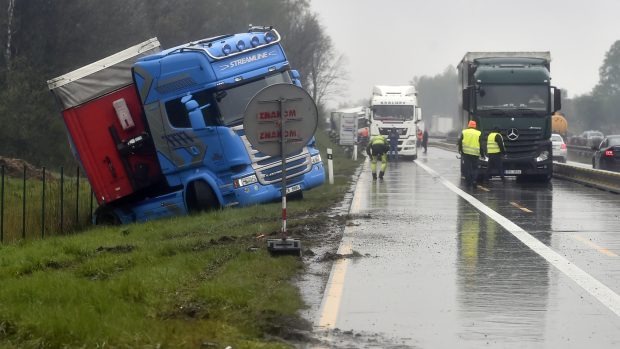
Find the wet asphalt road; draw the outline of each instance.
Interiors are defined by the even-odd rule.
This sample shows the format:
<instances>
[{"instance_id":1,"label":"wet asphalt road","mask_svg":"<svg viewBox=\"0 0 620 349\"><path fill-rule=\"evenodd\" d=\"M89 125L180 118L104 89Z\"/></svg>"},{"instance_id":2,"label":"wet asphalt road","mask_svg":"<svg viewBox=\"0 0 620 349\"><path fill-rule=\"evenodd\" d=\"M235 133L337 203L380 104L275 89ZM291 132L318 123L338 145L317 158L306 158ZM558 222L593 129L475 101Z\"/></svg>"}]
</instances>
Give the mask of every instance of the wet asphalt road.
<instances>
[{"instance_id":1,"label":"wet asphalt road","mask_svg":"<svg viewBox=\"0 0 620 349\"><path fill-rule=\"evenodd\" d=\"M422 154L416 162L390 163L385 181L372 183L368 165L360 176L351 210L353 217L345 231L340 253L359 252L363 257L344 259L335 263L320 313L316 317L317 331L335 329L359 335L352 347L474 348L620 348L620 316L598 297L587 291L571 276L556 267L517 238L496 221L461 197L426 170L426 166L488 207L514 223L555 252L609 288L612 295L620 294L620 196L566 181L555 180L547 184L492 180L475 189L465 189L460 180L459 163L454 153L429 147L429 155Z\"/></svg>"}]
</instances>

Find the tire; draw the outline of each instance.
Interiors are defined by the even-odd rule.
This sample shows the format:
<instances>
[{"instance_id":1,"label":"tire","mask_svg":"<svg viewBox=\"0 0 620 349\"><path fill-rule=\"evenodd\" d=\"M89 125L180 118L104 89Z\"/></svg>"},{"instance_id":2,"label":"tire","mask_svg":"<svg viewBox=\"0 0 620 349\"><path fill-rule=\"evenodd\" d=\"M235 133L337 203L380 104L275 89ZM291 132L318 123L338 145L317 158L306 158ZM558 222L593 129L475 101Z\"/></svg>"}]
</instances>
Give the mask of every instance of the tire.
<instances>
[{"instance_id":1,"label":"tire","mask_svg":"<svg viewBox=\"0 0 620 349\"><path fill-rule=\"evenodd\" d=\"M121 221L112 208L107 206L99 206L94 213L95 217L95 225L102 225L107 226L120 225Z\"/></svg>"},{"instance_id":2,"label":"tire","mask_svg":"<svg viewBox=\"0 0 620 349\"><path fill-rule=\"evenodd\" d=\"M206 182L199 180L189 184L187 188L187 205L188 209L191 213L204 211L208 211L221 208L221 206L215 194L210 186Z\"/></svg>"},{"instance_id":3,"label":"tire","mask_svg":"<svg viewBox=\"0 0 620 349\"><path fill-rule=\"evenodd\" d=\"M414 155L411 157L413 162L414 161L417 159L417 155L418 154Z\"/></svg>"}]
</instances>

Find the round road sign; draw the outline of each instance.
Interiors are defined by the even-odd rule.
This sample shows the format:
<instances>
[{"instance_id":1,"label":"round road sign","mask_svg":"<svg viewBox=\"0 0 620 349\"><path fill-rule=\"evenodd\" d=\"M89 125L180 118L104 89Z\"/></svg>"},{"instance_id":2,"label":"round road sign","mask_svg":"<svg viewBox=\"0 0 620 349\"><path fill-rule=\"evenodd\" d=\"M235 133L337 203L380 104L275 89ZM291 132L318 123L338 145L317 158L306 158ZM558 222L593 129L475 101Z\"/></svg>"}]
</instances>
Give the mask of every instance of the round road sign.
<instances>
[{"instance_id":1,"label":"round road sign","mask_svg":"<svg viewBox=\"0 0 620 349\"><path fill-rule=\"evenodd\" d=\"M281 141L284 141L284 157L303 148L313 136L316 130L318 121L317 107L312 98L306 91L296 85L283 83L268 86L259 91L246 106L243 125L247 139L258 151L270 156L278 156L282 155Z\"/></svg>"}]
</instances>

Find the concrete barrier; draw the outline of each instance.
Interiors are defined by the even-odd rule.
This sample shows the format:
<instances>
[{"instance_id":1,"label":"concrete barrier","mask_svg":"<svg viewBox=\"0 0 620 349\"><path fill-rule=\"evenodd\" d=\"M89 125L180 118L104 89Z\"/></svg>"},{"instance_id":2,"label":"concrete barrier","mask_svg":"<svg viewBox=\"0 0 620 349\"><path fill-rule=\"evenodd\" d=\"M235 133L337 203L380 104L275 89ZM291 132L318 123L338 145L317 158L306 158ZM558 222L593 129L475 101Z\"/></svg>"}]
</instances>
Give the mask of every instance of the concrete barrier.
<instances>
[{"instance_id":1,"label":"concrete barrier","mask_svg":"<svg viewBox=\"0 0 620 349\"><path fill-rule=\"evenodd\" d=\"M554 177L579 183L584 185L601 189L616 193L620 193L620 173L602 170L584 168L558 163L554 163L554 168L553 175Z\"/></svg>"}]
</instances>

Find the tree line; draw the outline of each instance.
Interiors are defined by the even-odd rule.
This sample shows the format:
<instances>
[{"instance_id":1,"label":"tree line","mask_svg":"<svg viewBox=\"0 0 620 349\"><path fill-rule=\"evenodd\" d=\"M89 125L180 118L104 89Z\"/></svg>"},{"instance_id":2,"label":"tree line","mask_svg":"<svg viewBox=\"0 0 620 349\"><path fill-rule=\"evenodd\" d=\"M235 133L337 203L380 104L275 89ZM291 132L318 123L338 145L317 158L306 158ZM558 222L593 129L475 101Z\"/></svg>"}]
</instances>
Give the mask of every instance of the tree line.
<instances>
[{"instance_id":1,"label":"tree line","mask_svg":"<svg viewBox=\"0 0 620 349\"><path fill-rule=\"evenodd\" d=\"M335 51L330 38L322 26L316 13L311 11L308 0L182 0L175 1L159 0L30 0L26 1L0 0L0 47L4 49L0 59L0 156L21 158L42 165L71 164L72 160L61 115L52 95L47 88L46 81L156 36L165 48L204 38L247 30L249 24L260 25L273 25L281 33L284 48L292 67L300 72L303 84L321 107L328 100L335 85L334 73L343 58Z\"/></svg>"},{"instance_id":2,"label":"tree line","mask_svg":"<svg viewBox=\"0 0 620 349\"><path fill-rule=\"evenodd\" d=\"M573 98L563 98L562 112L565 116L568 122L569 128L569 134L576 135L585 130L597 130L601 131L605 134L620 134L620 39L612 44L610 48L606 53L603 63L599 69L599 81L590 92ZM566 91L563 91L563 96L567 95Z\"/></svg>"}]
</instances>

